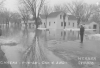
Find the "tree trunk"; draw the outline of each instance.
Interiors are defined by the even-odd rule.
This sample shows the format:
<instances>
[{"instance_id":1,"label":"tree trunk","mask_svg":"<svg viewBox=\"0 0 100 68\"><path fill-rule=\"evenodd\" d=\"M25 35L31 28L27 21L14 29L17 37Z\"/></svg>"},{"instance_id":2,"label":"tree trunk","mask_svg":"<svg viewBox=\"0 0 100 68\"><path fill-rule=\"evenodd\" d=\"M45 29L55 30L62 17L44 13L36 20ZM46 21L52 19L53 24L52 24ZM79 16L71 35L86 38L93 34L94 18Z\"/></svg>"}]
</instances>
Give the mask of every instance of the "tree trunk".
<instances>
[{"instance_id":1,"label":"tree trunk","mask_svg":"<svg viewBox=\"0 0 100 68\"><path fill-rule=\"evenodd\" d=\"M79 17L77 20L77 25L79 29L79 23L80 25L81 19Z\"/></svg>"},{"instance_id":2,"label":"tree trunk","mask_svg":"<svg viewBox=\"0 0 100 68\"><path fill-rule=\"evenodd\" d=\"M64 20L64 30L65 28L65 24L66 24Z\"/></svg>"},{"instance_id":3,"label":"tree trunk","mask_svg":"<svg viewBox=\"0 0 100 68\"><path fill-rule=\"evenodd\" d=\"M38 28L38 24L36 24L36 30Z\"/></svg>"},{"instance_id":4,"label":"tree trunk","mask_svg":"<svg viewBox=\"0 0 100 68\"><path fill-rule=\"evenodd\" d=\"M47 20L46 18L45 28L47 28Z\"/></svg>"},{"instance_id":5,"label":"tree trunk","mask_svg":"<svg viewBox=\"0 0 100 68\"><path fill-rule=\"evenodd\" d=\"M27 24L25 20L23 20L25 25L25 28L27 28Z\"/></svg>"},{"instance_id":6,"label":"tree trunk","mask_svg":"<svg viewBox=\"0 0 100 68\"><path fill-rule=\"evenodd\" d=\"M36 17L35 21L36 29L39 27L38 22Z\"/></svg>"},{"instance_id":7,"label":"tree trunk","mask_svg":"<svg viewBox=\"0 0 100 68\"><path fill-rule=\"evenodd\" d=\"M79 23L80 25L81 19L79 17L77 20L77 25L79 29ZM79 37L80 33L79 35L80 32L78 30L78 39Z\"/></svg>"}]
</instances>

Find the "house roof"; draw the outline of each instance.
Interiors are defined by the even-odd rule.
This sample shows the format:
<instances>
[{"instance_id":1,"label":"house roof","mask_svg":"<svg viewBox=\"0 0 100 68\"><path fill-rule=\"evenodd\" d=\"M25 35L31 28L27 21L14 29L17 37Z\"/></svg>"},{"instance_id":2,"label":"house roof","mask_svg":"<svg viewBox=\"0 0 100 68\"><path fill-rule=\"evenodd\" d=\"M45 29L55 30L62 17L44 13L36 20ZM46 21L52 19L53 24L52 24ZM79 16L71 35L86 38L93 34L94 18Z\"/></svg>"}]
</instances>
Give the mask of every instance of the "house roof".
<instances>
[{"instance_id":1,"label":"house roof","mask_svg":"<svg viewBox=\"0 0 100 68\"><path fill-rule=\"evenodd\" d=\"M61 12L61 11L57 12L54 12L50 13L48 17L51 18L57 17Z\"/></svg>"},{"instance_id":2,"label":"house roof","mask_svg":"<svg viewBox=\"0 0 100 68\"><path fill-rule=\"evenodd\" d=\"M53 12L48 15L48 18L54 18L58 16L62 11L57 11L59 12ZM73 15L67 14L68 16L68 20L77 20L77 18ZM40 17L43 19L46 19L46 16L41 14L40 13Z\"/></svg>"},{"instance_id":3,"label":"house roof","mask_svg":"<svg viewBox=\"0 0 100 68\"><path fill-rule=\"evenodd\" d=\"M68 15L68 20L77 20L77 18L73 15Z\"/></svg>"},{"instance_id":4,"label":"house roof","mask_svg":"<svg viewBox=\"0 0 100 68\"><path fill-rule=\"evenodd\" d=\"M89 24L95 21L89 21L87 22L81 22L81 24ZM94 22L97 23L99 22Z\"/></svg>"},{"instance_id":5,"label":"house roof","mask_svg":"<svg viewBox=\"0 0 100 68\"><path fill-rule=\"evenodd\" d=\"M61 11L57 12L53 12L48 15L48 18L54 18L58 16L61 12ZM44 15L40 14L40 16L43 20L44 19L47 17Z\"/></svg>"}]
</instances>

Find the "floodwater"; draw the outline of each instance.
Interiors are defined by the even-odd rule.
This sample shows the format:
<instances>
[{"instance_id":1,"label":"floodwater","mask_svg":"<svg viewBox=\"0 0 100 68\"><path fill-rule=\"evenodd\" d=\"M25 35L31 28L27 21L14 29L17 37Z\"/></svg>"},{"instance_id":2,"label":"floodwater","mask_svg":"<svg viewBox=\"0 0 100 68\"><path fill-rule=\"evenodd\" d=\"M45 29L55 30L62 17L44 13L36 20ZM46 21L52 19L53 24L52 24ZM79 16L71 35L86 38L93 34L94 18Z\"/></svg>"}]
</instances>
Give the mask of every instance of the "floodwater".
<instances>
[{"instance_id":1,"label":"floodwater","mask_svg":"<svg viewBox=\"0 0 100 68\"><path fill-rule=\"evenodd\" d=\"M82 44L78 42L80 42L79 39L80 38L78 32L79 31L72 31L54 30L37 30L35 33L35 30L31 28L31 29L24 30L20 28L16 27L12 27L10 28L2 29L2 36L0 37L1 47L1 55L4 57L1 57L0 64L1 64L0 68L100 68L99 66L100 62L100 48L99 44L100 44L99 40L92 39L90 36L91 34L95 34L97 32L93 31L86 31L85 34L86 34L84 38L84 43ZM37 35L37 37L34 36ZM35 37L35 41L34 39ZM6 67L3 67L4 66Z\"/></svg>"}]
</instances>

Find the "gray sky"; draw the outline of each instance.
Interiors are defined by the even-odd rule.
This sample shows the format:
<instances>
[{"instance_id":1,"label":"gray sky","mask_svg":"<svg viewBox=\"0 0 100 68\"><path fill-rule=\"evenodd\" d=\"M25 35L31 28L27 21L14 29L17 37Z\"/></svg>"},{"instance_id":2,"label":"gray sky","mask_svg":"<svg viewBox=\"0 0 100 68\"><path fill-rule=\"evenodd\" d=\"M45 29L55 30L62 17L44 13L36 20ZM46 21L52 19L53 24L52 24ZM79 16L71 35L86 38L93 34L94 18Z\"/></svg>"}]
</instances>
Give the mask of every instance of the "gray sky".
<instances>
[{"instance_id":1,"label":"gray sky","mask_svg":"<svg viewBox=\"0 0 100 68\"><path fill-rule=\"evenodd\" d=\"M17 6L18 4L18 0L6 0L5 5L5 7L11 10L12 11L16 11ZM70 2L75 1L77 0L46 0L46 1L48 4L49 5L53 6L57 4L61 4ZM95 3L100 2L100 0L85 0L83 1L89 4L94 4L92 3L97 4Z\"/></svg>"},{"instance_id":2,"label":"gray sky","mask_svg":"<svg viewBox=\"0 0 100 68\"><path fill-rule=\"evenodd\" d=\"M77 1L75 0L49 0L47 1L51 4L50 5L58 4L69 3L73 1ZM81 0L83 1L89 4L97 4L95 3L100 2L100 0ZM80 0L76 0L79 1L80 1Z\"/></svg>"}]
</instances>

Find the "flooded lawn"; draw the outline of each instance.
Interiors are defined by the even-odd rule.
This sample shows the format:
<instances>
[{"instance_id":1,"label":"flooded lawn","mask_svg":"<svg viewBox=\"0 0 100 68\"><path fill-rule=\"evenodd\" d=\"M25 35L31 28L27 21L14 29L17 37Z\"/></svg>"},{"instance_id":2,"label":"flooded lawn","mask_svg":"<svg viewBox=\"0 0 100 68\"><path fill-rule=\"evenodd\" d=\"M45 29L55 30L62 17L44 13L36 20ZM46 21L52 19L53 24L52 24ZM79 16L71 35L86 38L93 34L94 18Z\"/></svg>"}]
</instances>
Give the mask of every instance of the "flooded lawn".
<instances>
[{"instance_id":1,"label":"flooded lawn","mask_svg":"<svg viewBox=\"0 0 100 68\"><path fill-rule=\"evenodd\" d=\"M34 29L23 30L19 29L10 29L3 30L3 34L0 39L1 46L1 50L5 53L6 65L7 65L11 66L8 68L99 68L100 60L100 45L99 47L100 42L98 40L94 40L89 37L91 34L95 34L95 32L91 31L86 32L86 35L84 39L84 43L82 44L80 44L78 31L71 31L55 30L57 31L51 30L37 30L35 33ZM2 64L5 64L4 61L3 59ZM2 67L1 65L0 68ZM7 68L6 66L5 68Z\"/></svg>"}]
</instances>

